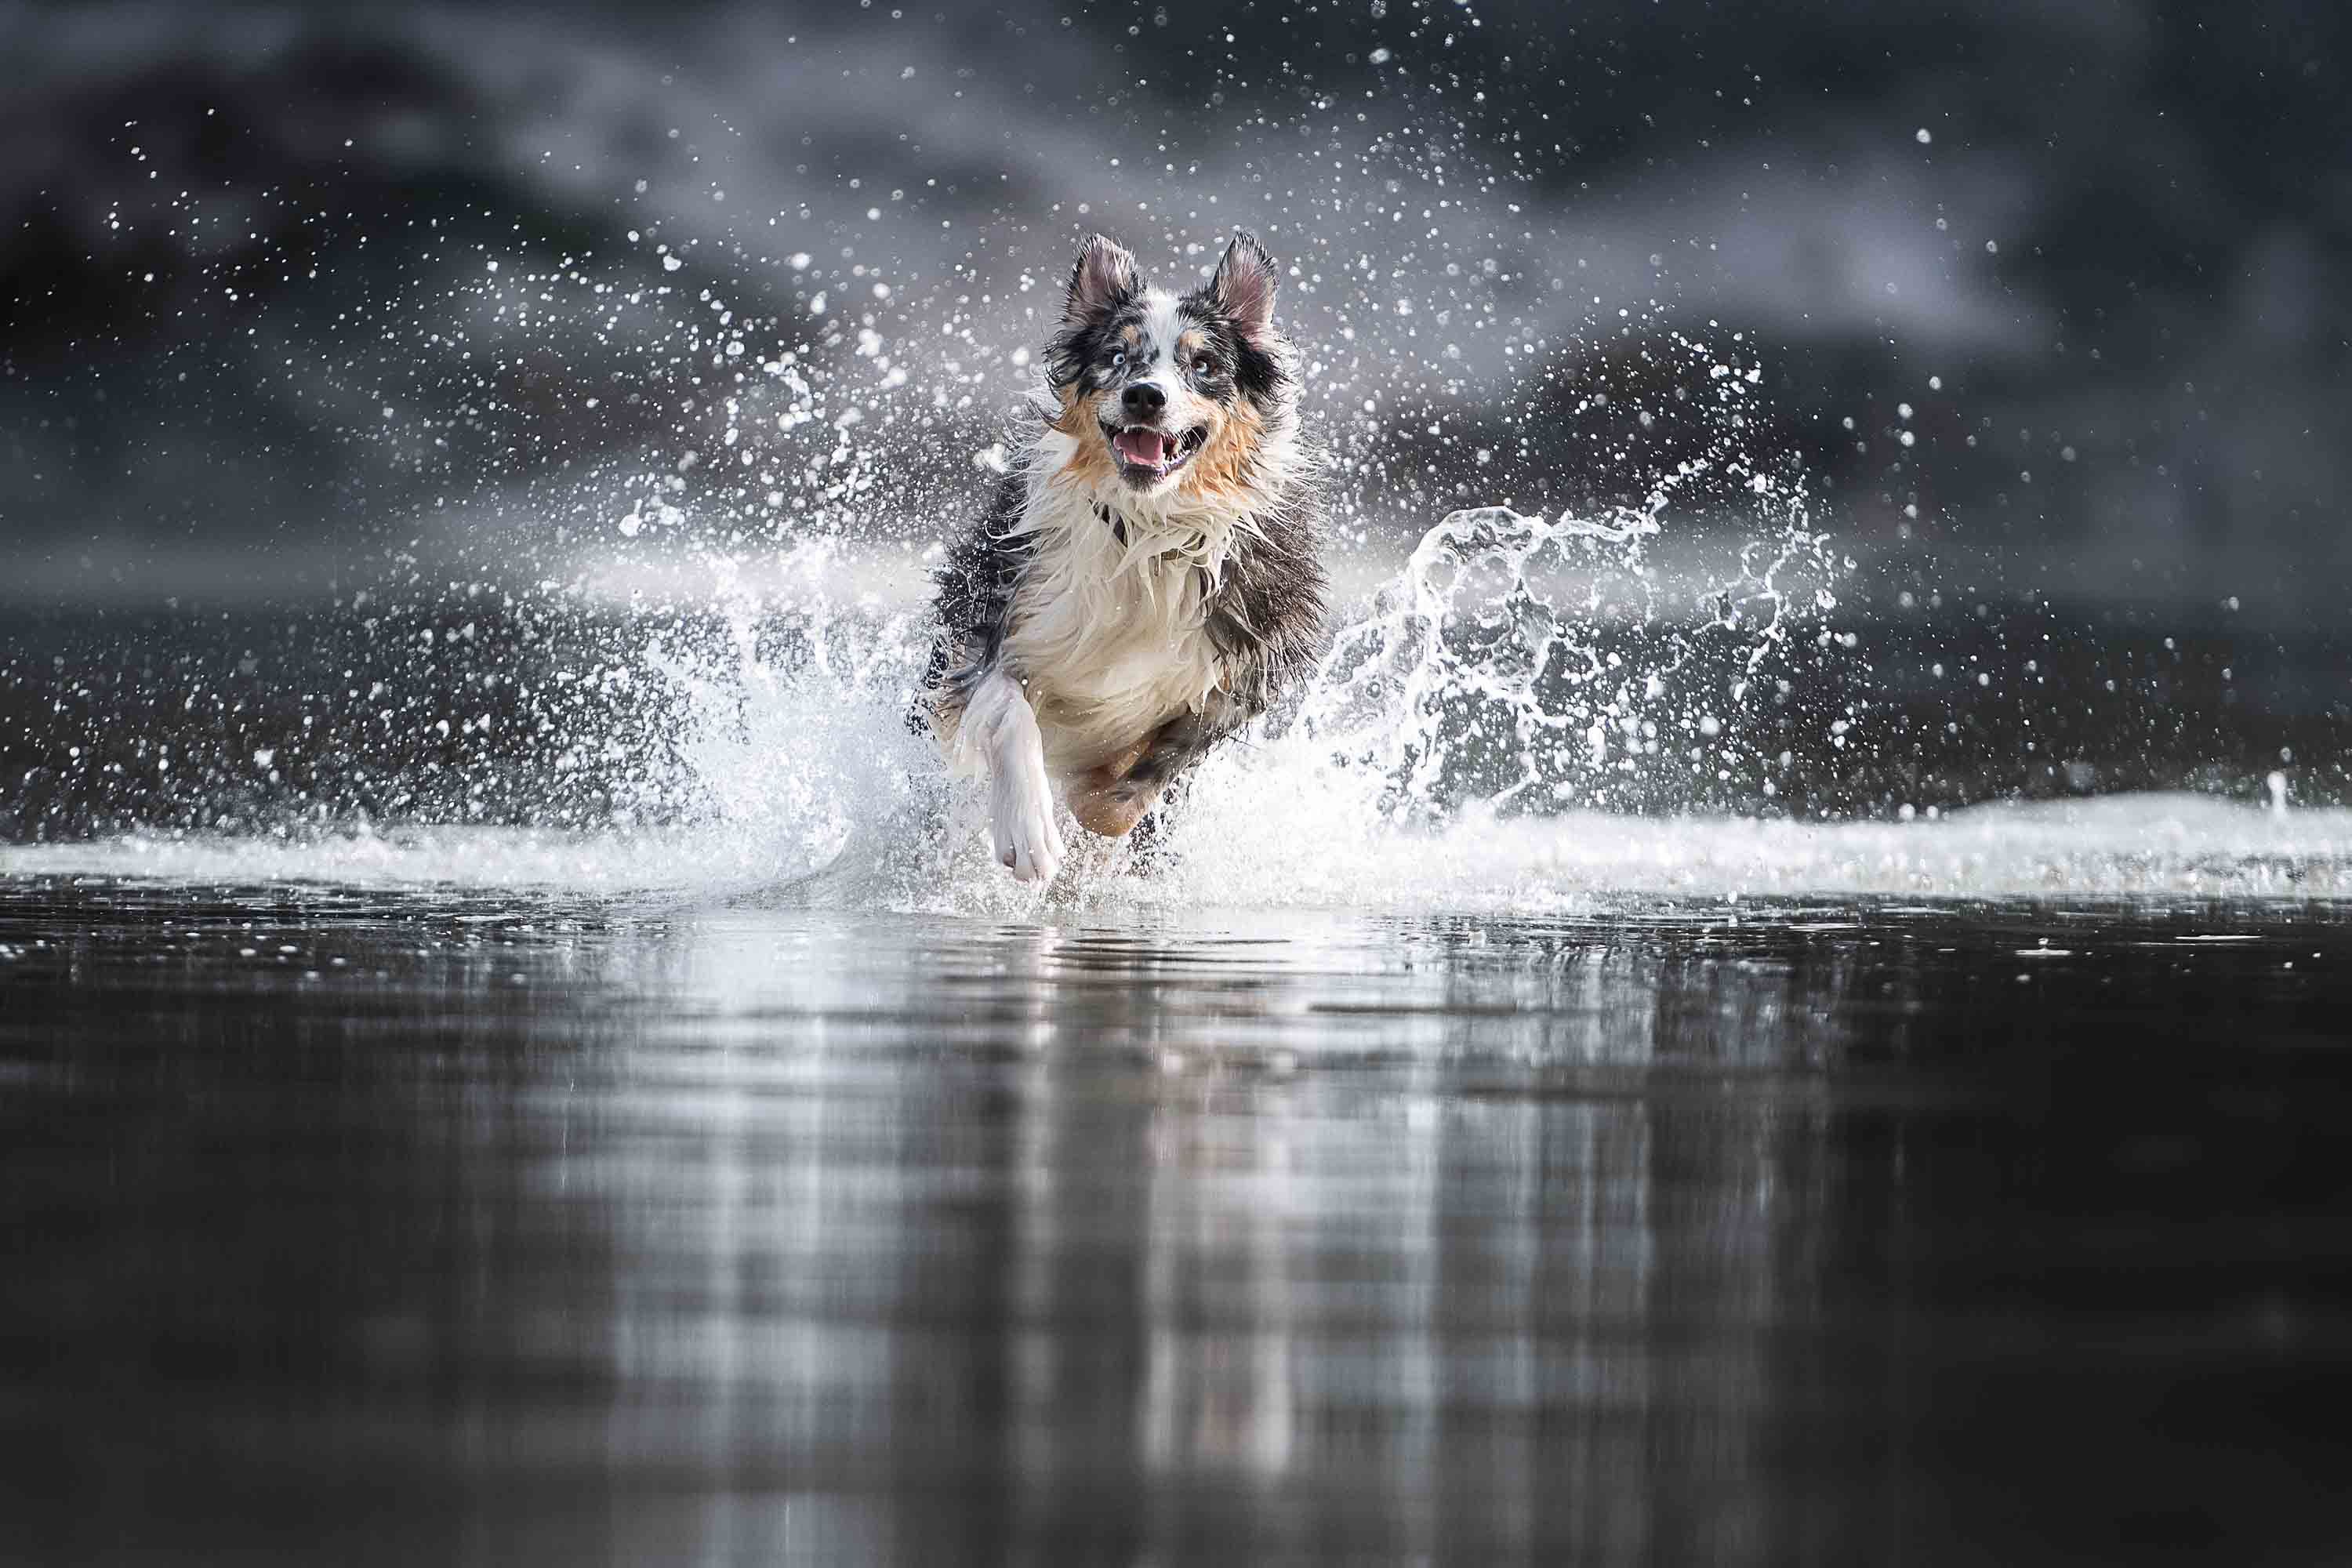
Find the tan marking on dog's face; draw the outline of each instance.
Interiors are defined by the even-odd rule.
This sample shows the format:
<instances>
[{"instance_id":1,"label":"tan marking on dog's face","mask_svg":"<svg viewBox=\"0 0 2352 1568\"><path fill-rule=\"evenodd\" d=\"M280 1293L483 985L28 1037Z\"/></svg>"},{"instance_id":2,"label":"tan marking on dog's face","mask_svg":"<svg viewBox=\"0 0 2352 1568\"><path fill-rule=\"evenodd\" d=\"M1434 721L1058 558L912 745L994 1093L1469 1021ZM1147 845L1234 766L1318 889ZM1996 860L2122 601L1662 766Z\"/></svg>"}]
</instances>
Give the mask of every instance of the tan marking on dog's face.
<instances>
[{"instance_id":1,"label":"tan marking on dog's face","mask_svg":"<svg viewBox=\"0 0 2352 1568\"><path fill-rule=\"evenodd\" d=\"M1097 414L1100 398L1080 398L1073 387L1061 391L1062 412L1052 423L1052 428L1073 438L1073 450L1058 474L1087 487L1106 487L1118 481L1117 461L1102 437Z\"/></svg>"},{"instance_id":2,"label":"tan marking on dog's face","mask_svg":"<svg viewBox=\"0 0 2352 1568\"><path fill-rule=\"evenodd\" d=\"M1060 409L1048 426L1066 435L1077 436L1090 416L1090 405L1080 397L1074 385L1057 388L1055 394Z\"/></svg>"},{"instance_id":3,"label":"tan marking on dog's face","mask_svg":"<svg viewBox=\"0 0 2352 1568\"><path fill-rule=\"evenodd\" d=\"M1252 490L1247 478L1265 435L1265 417L1253 401L1244 397L1229 410L1207 404L1215 413L1207 439L1180 475L1179 491L1200 500L1237 507L1247 503Z\"/></svg>"}]
</instances>

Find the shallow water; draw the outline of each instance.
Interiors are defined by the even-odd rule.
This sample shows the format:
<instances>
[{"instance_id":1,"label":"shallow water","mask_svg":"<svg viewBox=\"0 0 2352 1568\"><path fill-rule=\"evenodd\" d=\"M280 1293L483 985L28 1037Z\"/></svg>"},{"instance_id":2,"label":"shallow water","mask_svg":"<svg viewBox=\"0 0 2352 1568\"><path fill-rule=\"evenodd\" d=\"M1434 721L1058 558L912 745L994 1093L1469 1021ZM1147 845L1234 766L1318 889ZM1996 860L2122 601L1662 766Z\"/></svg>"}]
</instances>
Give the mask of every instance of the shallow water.
<instances>
[{"instance_id":1,"label":"shallow water","mask_svg":"<svg viewBox=\"0 0 2352 1568\"><path fill-rule=\"evenodd\" d=\"M2352 1391L2352 1175L2337 1143L2352 1105L2352 922L2332 903L2072 895L2039 901L1613 893L1551 916L1127 909L1043 924L625 890L254 879L228 848L170 879L36 869L19 850L0 887L0 1501L16 1552L45 1562L214 1554L298 1562L1486 1560L1714 1562L2319 1560L2347 1547L2344 1400Z\"/></svg>"}]
</instances>

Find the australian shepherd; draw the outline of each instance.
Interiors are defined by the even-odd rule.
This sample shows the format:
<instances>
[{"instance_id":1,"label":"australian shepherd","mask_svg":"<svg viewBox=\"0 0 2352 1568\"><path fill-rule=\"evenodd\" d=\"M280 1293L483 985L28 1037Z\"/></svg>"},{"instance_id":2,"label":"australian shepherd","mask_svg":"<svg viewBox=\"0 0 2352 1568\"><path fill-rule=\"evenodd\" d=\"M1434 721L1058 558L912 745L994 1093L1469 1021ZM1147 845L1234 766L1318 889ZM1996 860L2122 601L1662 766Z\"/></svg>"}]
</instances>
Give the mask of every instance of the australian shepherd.
<instances>
[{"instance_id":1,"label":"australian shepherd","mask_svg":"<svg viewBox=\"0 0 2352 1568\"><path fill-rule=\"evenodd\" d=\"M1019 880L1051 880L1067 851L1056 811L1057 795L1079 826L1104 837L1126 836L1202 755L1265 712L1315 663L1326 606L1316 465L1297 429L1297 369L1292 347L1274 325L1276 267L1253 237L1234 237L1209 283L1181 294L1146 285L1129 252L1098 235L1082 247L1045 363L1049 397L1034 431L978 525L950 552L939 578L939 630L924 700L930 727L956 772L989 778L993 852Z\"/></svg>"}]
</instances>

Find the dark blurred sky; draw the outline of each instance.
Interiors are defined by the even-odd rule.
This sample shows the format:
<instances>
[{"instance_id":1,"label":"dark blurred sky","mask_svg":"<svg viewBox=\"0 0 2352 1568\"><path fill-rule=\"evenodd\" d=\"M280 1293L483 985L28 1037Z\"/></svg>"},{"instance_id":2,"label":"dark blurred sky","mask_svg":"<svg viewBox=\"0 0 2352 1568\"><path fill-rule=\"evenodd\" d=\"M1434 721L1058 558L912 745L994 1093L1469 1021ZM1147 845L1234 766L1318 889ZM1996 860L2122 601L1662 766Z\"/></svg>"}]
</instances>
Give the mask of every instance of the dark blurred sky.
<instances>
[{"instance_id":1,"label":"dark blurred sky","mask_svg":"<svg viewBox=\"0 0 2352 1568\"><path fill-rule=\"evenodd\" d=\"M1821 518L1867 553L1918 556L1924 573L2037 582L2057 594L2248 596L2286 615L2336 617L2352 563L2342 520L2352 439L2344 391L2352 242L2343 8L2319 4L1481 5L1346 4L267 7L0 5L11 82L0 113L0 530L12 594L272 591L394 559L542 573L659 531L728 546L831 529L922 541L944 528L1003 434L1075 237L1106 227L1158 268L1203 268L1233 225L1251 226L1292 266L1286 307L1314 363L1317 403L1368 533L1393 537L1465 498L1556 508L1637 499L1675 463L1700 455L1806 479ZM1693 482L1694 527L1738 528L1738 486ZM1710 363L1759 374L1736 430L1708 389Z\"/></svg>"}]
</instances>

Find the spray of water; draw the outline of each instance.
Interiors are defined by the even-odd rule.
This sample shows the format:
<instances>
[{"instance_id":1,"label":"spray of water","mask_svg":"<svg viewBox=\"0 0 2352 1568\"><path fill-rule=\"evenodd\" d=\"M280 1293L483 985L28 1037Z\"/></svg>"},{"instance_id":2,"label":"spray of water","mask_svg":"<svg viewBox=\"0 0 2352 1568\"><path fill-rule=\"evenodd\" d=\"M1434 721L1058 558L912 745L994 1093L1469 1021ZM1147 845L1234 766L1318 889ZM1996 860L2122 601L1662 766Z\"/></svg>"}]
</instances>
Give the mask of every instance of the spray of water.
<instances>
[{"instance_id":1,"label":"spray of water","mask_svg":"<svg viewBox=\"0 0 2352 1568\"><path fill-rule=\"evenodd\" d=\"M651 656L680 699L672 714L699 821L668 836L665 864L761 897L831 904L1087 920L1240 904L1537 911L1588 909L1616 895L1948 894L2327 895L2352 881L2352 825L2336 813L2263 814L2181 795L1987 809L1943 821L1807 823L1780 816L1640 811L1669 774L1734 780L1763 799L1777 761L1753 737L1759 716L1788 700L1807 656L1850 657L1831 624L1836 557L1809 519L1801 489L1755 486L1757 528L1717 575L1660 567L1675 486L1603 516L1544 519L1496 505L1454 511L1427 531L1400 569L1345 617L1318 671L1292 706L1202 768L1150 852L1090 840L1052 889L1022 889L989 860L977 791L950 786L929 746L904 721L928 631L919 610L887 610L839 586L855 575L828 546L789 551L771 592L731 589L727 636L661 648Z\"/></svg>"},{"instance_id":2,"label":"spray of water","mask_svg":"<svg viewBox=\"0 0 2352 1568\"><path fill-rule=\"evenodd\" d=\"M1485 507L1449 514L1338 632L1322 667L1295 706L1202 767L1152 854L1090 840L1051 889L1015 885L988 857L978 792L954 785L906 716L928 635L920 610L879 602L830 544L794 546L755 590L737 579L717 595L718 616L649 634L638 664L667 697L608 744L664 758L638 798L664 803L661 818L593 829L426 826L232 840L181 835L0 850L0 869L215 879L289 878L396 884L532 885L1029 918L1102 920L1219 907L1285 905L1408 910L1588 911L1618 897L1815 894L2322 897L2352 893L2352 817L2339 811L2265 811L2181 795L1983 808L1937 821L1808 823L1790 817L1626 812L1621 803L1663 769L1769 766L1742 737L1739 703L1762 701L1793 652L1820 645L1825 593L1790 587L1822 569L1823 542L1792 509L1769 547L1747 549L1727 580L1676 588L1647 558L1664 532L1657 509L1553 521Z\"/></svg>"}]
</instances>

